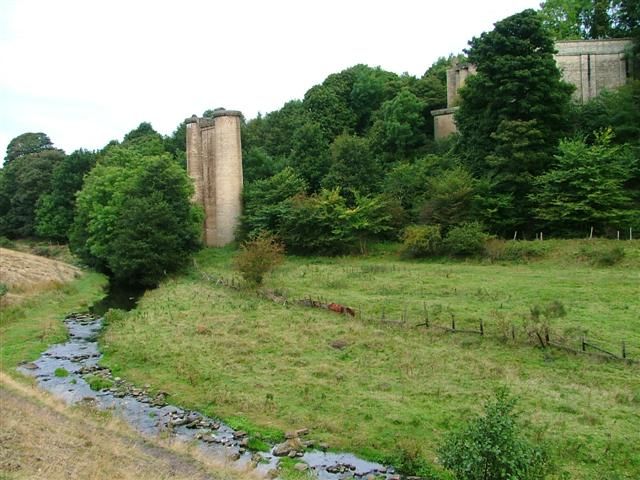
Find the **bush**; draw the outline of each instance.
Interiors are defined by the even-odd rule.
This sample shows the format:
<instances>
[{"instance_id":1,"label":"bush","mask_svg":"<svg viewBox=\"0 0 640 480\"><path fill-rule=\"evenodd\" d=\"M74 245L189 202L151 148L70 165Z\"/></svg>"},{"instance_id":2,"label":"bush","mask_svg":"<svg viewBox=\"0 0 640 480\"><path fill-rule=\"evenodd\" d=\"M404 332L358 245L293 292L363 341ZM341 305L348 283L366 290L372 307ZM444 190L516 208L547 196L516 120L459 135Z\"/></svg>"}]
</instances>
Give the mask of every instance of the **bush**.
<instances>
[{"instance_id":1,"label":"bush","mask_svg":"<svg viewBox=\"0 0 640 480\"><path fill-rule=\"evenodd\" d=\"M440 225L414 225L406 227L402 236L403 244L401 248L401 255L410 258L425 257L437 254L440 250L442 246L441 228Z\"/></svg>"},{"instance_id":2,"label":"bush","mask_svg":"<svg viewBox=\"0 0 640 480\"><path fill-rule=\"evenodd\" d=\"M498 392L495 400L486 404L484 415L470 421L463 429L448 436L439 451L440 460L444 467L452 471L457 479L466 480L505 480L510 479L531 480L544 478L549 468L547 454L542 448L532 445L520 435L513 410L516 402L504 389Z\"/></svg>"},{"instance_id":3,"label":"bush","mask_svg":"<svg viewBox=\"0 0 640 480\"><path fill-rule=\"evenodd\" d=\"M612 266L620 262L625 257L625 251L623 247L619 246L604 248L598 248L597 244L592 245L582 245L578 255L582 258L587 260L592 264L598 266Z\"/></svg>"},{"instance_id":4,"label":"bush","mask_svg":"<svg viewBox=\"0 0 640 480\"><path fill-rule=\"evenodd\" d=\"M38 245L33 248L33 254L39 256L50 258L54 256L53 250L50 248L46 246L40 245Z\"/></svg>"},{"instance_id":5,"label":"bush","mask_svg":"<svg viewBox=\"0 0 640 480\"><path fill-rule=\"evenodd\" d=\"M11 240L4 236L0 236L0 247L5 248L11 249L15 248L15 243Z\"/></svg>"},{"instance_id":6,"label":"bush","mask_svg":"<svg viewBox=\"0 0 640 480\"><path fill-rule=\"evenodd\" d=\"M468 256L477 255L483 253L485 249L485 244L489 237L484 231L482 225L478 222L473 222L469 223L465 223L450 230L443 242L445 251L450 254L456 256Z\"/></svg>"},{"instance_id":7,"label":"bush","mask_svg":"<svg viewBox=\"0 0 640 480\"><path fill-rule=\"evenodd\" d=\"M240 251L237 255L234 260L235 267L249 285L261 285L266 274L278 265L282 263L284 259L284 247L271 233L265 232L261 232L254 238L241 244Z\"/></svg>"},{"instance_id":8,"label":"bush","mask_svg":"<svg viewBox=\"0 0 640 480\"><path fill-rule=\"evenodd\" d=\"M354 251L357 245L363 254L367 252L367 242L372 239L379 238L389 231L392 220L387 199L382 196L364 196L355 191L351 192L354 198L352 206L348 205L345 198L338 189L330 190L322 189L319 193L308 196L299 195L289 201L290 207L282 220L280 235L289 250L304 254L321 254L332 255Z\"/></svg>"},{"instance_id":9,"label":"bush","mask_svg":"<svg viewBox=\"0 0 640 480\"><path fill-rule=\"evenodd\" d=\"M507 241L493 238L486 242L485 248L485 252L488 258L495 261L528 261L532 259L544 257L549 250L549 244L541 241Z\"/></svg>"},{"instance_id":10,"label":"bush","mask_svg":"<svg viewBox=\"0 0 640 480\"><path fill-rule=\"evenodd\" d=\"M401 440L398 444L396 452L388 460L395 468L398 473L408 476L418 476L424 480L438 480L442 478L425 457L417 441L405 440Z\"/></svg>"}]
</instances>

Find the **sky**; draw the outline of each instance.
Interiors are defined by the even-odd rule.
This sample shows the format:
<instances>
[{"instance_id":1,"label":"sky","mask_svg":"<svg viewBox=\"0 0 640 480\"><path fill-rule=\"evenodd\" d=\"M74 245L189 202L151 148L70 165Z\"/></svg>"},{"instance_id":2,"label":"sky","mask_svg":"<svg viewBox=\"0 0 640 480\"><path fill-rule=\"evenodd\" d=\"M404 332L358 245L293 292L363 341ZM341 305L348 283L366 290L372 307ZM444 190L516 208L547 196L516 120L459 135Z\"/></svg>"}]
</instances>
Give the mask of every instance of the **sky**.
<instances>
[{"instance_id":1,"label":"sky","mask_svg":"<svg viewBox=\"0 0 640 480\"><path fill-rule=\"evenodd\" d=\"M68 153L79 148L98 149L147 120L163 135L171 134L184 118L218 107L242 111L246 119L278 109L288 100L302 98L309 88L323 81L328 75L360 63L402 74L422 75L438 57L461 52L471 38L489 30L496 21L527 8L537 8L541 0L385 0L153 0L0 0L0 158L4 158L8 141L24 132L43 132Z\"/></svg>"}]
</instances>

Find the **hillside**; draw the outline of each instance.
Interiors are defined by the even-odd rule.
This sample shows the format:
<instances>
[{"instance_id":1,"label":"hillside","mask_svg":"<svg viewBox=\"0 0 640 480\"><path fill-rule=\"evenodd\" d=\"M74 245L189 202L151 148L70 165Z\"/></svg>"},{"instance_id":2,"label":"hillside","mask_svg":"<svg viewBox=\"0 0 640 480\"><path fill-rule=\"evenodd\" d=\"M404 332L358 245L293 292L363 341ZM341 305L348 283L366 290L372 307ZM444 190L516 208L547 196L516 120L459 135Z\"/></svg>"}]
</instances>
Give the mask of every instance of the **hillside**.
<instances>
[{"instance_id":1,"label":"hillside","mask_svg":"<svg viewBox=\"0 0 640 480\"><path fill-rule=\"evenodd\" d=\"M218 416L259 438L276 439L279 432L308 427L315 442L327 442L331 447L398 464L409 455L437 463L438 449L448 432L455 431L481 410L482 403L503 385L519 398L518 408L528 437L548 444L558 469L553 478L639 478L640 465L636 447L640 442L637 411L640 400L639 365L556 348L541 348L533 331L547 321L550 339L579 351L581 337L620 356L623 339L628 357L640 358L640 334L637 274L640 256L640 242L578 241L519 242L522 250L545 249L539 258L516 261L462 261L443 258L427 261L402 261L390 250L366 257L291 257L268 278L262 295L243 288L232 267L233 249L208 249L201 252L191 273L165 281L159 288L146 293L132 313L112 312L102 343L105 364L118 376L171 393L172 402ZM616 266L599 266L592 260L621 245L625 256ZM326 309L308 307L313 301L353 306L356 316L340 315ZM483 319L484 336L463 331L477 330ZM451 333L452 318L461 332Z\"/></svg>"},{"instance_id":2,"label":"hillside","mask_svg":"<svg viewBox=\"0 0 640 480\"><path fill-rule=\"evenodd\" d=\"M7 304L17 304L25 298L56 287L68 282L80 276L81 269L60 261L0 247L0 283L6 285L8 291L3 300Z\"/></svg>"}]
</instances>

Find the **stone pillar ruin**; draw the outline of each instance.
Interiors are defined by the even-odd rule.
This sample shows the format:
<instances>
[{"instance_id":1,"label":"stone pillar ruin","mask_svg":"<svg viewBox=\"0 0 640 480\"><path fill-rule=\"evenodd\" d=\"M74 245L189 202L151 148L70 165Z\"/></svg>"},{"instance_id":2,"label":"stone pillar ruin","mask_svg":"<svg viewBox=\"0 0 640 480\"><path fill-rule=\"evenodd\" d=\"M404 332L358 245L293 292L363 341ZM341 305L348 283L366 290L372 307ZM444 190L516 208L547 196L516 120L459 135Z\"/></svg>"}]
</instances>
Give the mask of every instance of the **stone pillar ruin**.
<instances>
[{"instance_id":1,"label":"stone pillar ruin","mask_svg":"<svg viewBox=\"0 0 640 480\"><path fill-rule=\"evenodd\" d=\"M444 138L456 132L457 130L454 119L454 115L459 103L459 89L463 87L469 75L475 74L476 70L475 65L464 63L455 63L451 68L447 70L447 108L435 110L430 113L434 119L434 138L437 140Z\"/></svg>"},{"instance_id":2,"label":"stone pillar ruin","mask_svg":"<svg viewBox=\"0 0 640 480\"><path fill-rule=\"evenodd\" d=\"M241 198L243 181L240 128L241 112L220 109L214 111L212 118L199 118L195 115L187 120L186 146L187 154L187 172L194 182L195 191L192 201L202 206L205 214L203 229L203 240L206 246L223 246L233 242L241 211Z\"/></svg>"},{"instance_id":3,"label":"stone pillar ruin","mask_svg":"<svg viewBox=\"0 0 640 480\"><path fill-rule=\"evenodd\" d=\"M606 39L602 40L580 40L560 41L555 44L557 52L554 57L557 65L561 72L563 80L576 86L573 96L574 102L585 103L594 98L604 90L610 90L620 87L632 78L632 63L628 60L626 52L632 47L632 39ZM458 90L463 86L469 75L473 75L476 71L475 66L470 64L454 64L447 72L447 108L435 110L431 112L434 119L434 138L438 140L446 137L457 131L454 119L454 114L458 108L459 100Z\"/></svg>"}]
</instances>

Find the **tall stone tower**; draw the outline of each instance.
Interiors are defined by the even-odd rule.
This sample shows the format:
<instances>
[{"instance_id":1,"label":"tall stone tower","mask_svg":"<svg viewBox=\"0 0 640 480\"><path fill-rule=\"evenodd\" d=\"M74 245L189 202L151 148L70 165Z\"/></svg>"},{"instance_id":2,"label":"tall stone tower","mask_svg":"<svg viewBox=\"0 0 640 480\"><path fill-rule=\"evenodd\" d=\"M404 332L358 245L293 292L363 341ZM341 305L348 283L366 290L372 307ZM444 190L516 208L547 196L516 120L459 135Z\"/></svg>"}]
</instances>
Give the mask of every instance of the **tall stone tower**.
<instances>
[{"instance_id":1,"label":"tall stone tower","mask_svg":"<svg viewBox=\"0 0 640 480\"><path fill-rule=\"evenodd\" d=\"M214 111L212 118L199 118L194 115L186 121L187 133L186 143L187 155L187 170L195 185L194 202L203 206L205 214L203 239L206 246L223 246L233 241L241 212L241 197L243 181L240 126L241 112L221 109Z\"/></svg>"}]
</instances>

